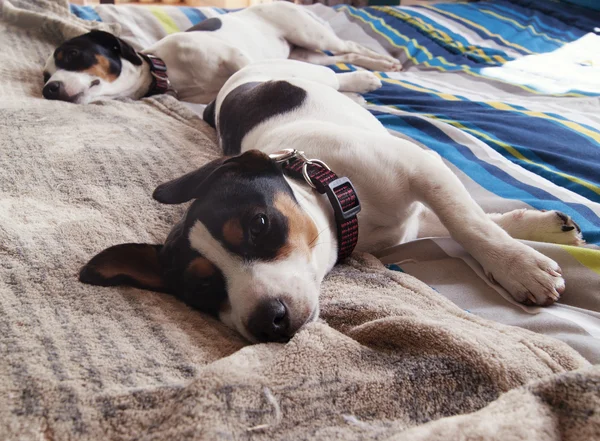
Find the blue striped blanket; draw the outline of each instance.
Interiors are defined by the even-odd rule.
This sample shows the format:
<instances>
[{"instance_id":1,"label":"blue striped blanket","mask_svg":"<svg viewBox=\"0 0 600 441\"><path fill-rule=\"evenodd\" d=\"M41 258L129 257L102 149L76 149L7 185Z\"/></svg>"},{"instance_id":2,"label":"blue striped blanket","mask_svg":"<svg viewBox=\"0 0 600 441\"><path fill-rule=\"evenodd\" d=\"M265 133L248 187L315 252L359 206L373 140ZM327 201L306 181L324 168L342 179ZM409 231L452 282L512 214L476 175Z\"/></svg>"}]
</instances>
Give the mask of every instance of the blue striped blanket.
<instances>
[{"instance_id":1,"label":"blue striped blanket","mask_svg":"<svg viewBox=\"0 0 600 441\"><path fill-rule=\"evenodd\" d=\"M600 91L594 78L600 79L600 37L593 33L600 20L600 12L554 1L532 0L499 0L492 2L460 2L410 7L372 7L361 9L343 5L331 9L317 4L311 10L330 23L338 35L400 58L406 70L398 73L379 72L385 86L365 96L371 111L392 132L439 153L487 212L502 212L518 208L555 209L570 214L582 228L588 246L583 248L543 244L530 244L559 262L565 273L568 288L561 305L545 309L516 306L502 289L474 279L480 268L456 244L445 238L426 239L382 252L380 258L430 284L458 304L482 316L560 336L568 333L568 343L600 362L600 350L594 339L600 337L600 196ZM72 6L72 12L81 18L121 24L122 37L141 48L170 33L184 30L208 17L228 12L217 8L109 6ZM544 329L530 319L532 312L551 317L552 325ZM353 65L340 64L331 67L339 72L356 69ZM495 290L507 299L500 305L491 299ZM586 37L586 50L577 49L577 43Z\"/></svg>"}]
</instances>

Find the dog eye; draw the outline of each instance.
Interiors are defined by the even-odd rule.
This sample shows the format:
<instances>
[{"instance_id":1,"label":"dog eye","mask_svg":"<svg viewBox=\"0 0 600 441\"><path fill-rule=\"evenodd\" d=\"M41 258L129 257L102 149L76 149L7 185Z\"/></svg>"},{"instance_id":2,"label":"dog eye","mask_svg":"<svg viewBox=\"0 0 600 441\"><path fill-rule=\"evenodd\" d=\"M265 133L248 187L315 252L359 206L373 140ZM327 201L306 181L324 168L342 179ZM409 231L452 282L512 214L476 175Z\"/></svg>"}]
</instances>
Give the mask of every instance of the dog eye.
<instances>
[{"instance_id":1,"label":"dog eye","mask_svg":"<svg viewBox=\"0 0 600 441\"><path fill-rule=\"evenodd\" d=\"M70 61L75 58L79 55L79 51L76 49L70 49L66 52L65 57L65 61L69 62Z\"/></svg>"},{"instance_id":2,"label":"dog eye","mask_svg":"<svg viewBox=\"0 0 600 441\"><path fill-rule=\"evenodd\" d=\"M252 218L249 224L248 230L249 236L251 241L255 242L262 235L267 231L268 227L268 218L263 214L258 214Z\"/></svg>"}]
</instances>

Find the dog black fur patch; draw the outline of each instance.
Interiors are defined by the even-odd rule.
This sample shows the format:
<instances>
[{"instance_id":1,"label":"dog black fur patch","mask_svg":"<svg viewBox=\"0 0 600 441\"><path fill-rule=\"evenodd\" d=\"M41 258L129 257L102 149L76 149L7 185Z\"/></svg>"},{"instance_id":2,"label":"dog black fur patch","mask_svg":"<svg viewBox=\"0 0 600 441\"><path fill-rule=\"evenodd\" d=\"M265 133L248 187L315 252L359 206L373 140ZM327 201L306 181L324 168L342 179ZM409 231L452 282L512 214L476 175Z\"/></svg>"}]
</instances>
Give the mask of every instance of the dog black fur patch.
<instances>
[{"instance_id":1,"label":"dog black fur patch","mask_svg":"<svg viewBox=\"0 0 600 441\"><path fill-rule=\"evenodd\" d=\"M221 28L222 24L221 19L214 17L213 18L209 18L200 22L187 30L186 32L203 31L215 31Z\"/></svg>"},{"instance_id":2,"label":"dog black fur patch","mask_svg":"<svg viewBox=\"0 0 600 441\"><path fill-rule=\"evenodd\" d=\"M99 60L103 60L107 65L108 71L105 73L117 76L121 75L122 63L121 58L125 59L133 64L138 66L142 64L142 60L137 54L134 48L126 42L111 34L106 32L94 30L86 34L70 39L57 48L54 53L55 66L59 69L78 72L87 70L98 64Z\"/></svg>"},{"instance_id":3,"label":"dog black fur patch","mask_svg":"<svg viewBox=\"0 0 600 441\"><path fill-rule=\"evenodd\" d=\"M211 127L216 128L215 112L216 108L216 101L214 100L208 104L205 108L203 112L203 120L211 126Z\"/></svg>"},{"instance_id":4,"label":"dog black fur patch","mask_svg":"<svg viewBox=\"0 0 600 441\"><path fill-rule=\"evenodd\" d=\"M241 143L245 135L258 125L272 117L292 111L300 106L306 98L306 91L285 81L270 81L262 83L252 82L241 85L231 91L223 101L219 114L219 132L224 155L238 155L241 151Z\"/></svg>"}]
</instances>

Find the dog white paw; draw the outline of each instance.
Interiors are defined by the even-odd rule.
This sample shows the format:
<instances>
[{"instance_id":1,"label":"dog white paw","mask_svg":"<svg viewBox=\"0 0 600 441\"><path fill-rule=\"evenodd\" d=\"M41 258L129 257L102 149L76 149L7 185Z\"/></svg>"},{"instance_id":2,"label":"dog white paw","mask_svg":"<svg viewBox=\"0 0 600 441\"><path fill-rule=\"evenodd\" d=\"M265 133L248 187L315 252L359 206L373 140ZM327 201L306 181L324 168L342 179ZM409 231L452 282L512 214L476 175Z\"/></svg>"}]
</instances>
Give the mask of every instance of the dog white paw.
<instances>
[{"instance_id":1,"label":"dog white paw","mask_svg":"<svg viewBox=\"0 0 600 441\"><path fill-rule=\"evenodd\" d=\"M367 102L363 96L357 93L353 92L342 92L342 94L349 98L357 104L358 104L364 107L366 106Z\"/></svg>"},{"instance_id":2,"label":"dog white paw","mask_svg":"<svg viewBox=\"0 0 600 441\"><path fill-rule=\"evenodd\" d=\"M373 63L372 70L383 72L398 72L402 70L402 64L398 60L391 58L387 59L379 60L377 62Z\"/></svg>"},{"instance_id":3,"label":"dog white paw","mask_svg":"<svg viewBox=\"0 0 600 441\"><path fill-rule=\"evenodd\" d=\"M347 92L364 93L379 89L382 85L380 78L373 73L368 71L353 71L355 72L346 73L338 75L340 86L340 92Z\"/></svg>"},{"instance_id":4,"label":"dog white paw","mask_svg":"<svg viewBox=\"0 0 600 441\"><path fill-rule=\"evenodd\" d=\"M581 229L577 223L572 218L566 214L555 210L550 211L545 211L541 212L544 216L544 223L540 227L542 234L550 240L544 240L548 242L579 246L585 244L585 240L583 238Z\"/></svg>"},{"instance_id":5,"label":"dog white paw","mask_svg":"<svg viewBox=\"0 0 600 441\"><path fill-rule=\"evenodd\" d=\"M516 210L507 214L507 218L502 221L507 230L513 237L521 239L527 240L577 246L585 245L580 226L567 215L556 210L546 211L526 210Z\"/></svg>"},{"instance_id":6,"label":"dog white paw","mask_svg":"<svg viewBox=\"0 0 600 441\"><path fill-rule=\"evenodd\" d=\"M516 242L510 246L501 248L501 255L494 256L493 263L486 271L488 278L493 282L499 284L507 290L516 301L529 305L549 306L558 300L565 289L565 284L559 265L551 259L523 244Z\"/></svg>"}]
</instances>

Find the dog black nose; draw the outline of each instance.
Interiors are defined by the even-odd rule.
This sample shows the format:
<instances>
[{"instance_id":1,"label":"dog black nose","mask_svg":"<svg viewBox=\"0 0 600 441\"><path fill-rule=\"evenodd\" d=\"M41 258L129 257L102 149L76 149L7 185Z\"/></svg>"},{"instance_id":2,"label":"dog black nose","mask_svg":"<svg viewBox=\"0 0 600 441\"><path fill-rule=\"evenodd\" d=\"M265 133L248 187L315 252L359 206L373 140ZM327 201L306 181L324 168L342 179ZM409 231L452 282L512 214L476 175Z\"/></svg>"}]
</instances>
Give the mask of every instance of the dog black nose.
<instances>
[{"instance_id":1,"label":"dog black nose","mask_svg":"<svg viewBox=\"0 0 600 441\"><path fill-rule=\"evenodd\" d=\"M46 99L50 100L65 99L61 97L67 94L65 94L62 82L58 81L52 81L45 85L43 89L43 95Z\"/></svg>"},{"instance_id":2,"label":"dog black nose","mask_svg":"<svg viewBox=\"0 0 600 441\"><path fill-rule=\"evenodd\" d=\"M284 303L277 299L271 299L264 301L258 305L248 323L248 329L257 340L264 342L270 341L279 342L283 342L288 341L290 337L290 319L288 311Z\"/></svg>"}]
</instances>

